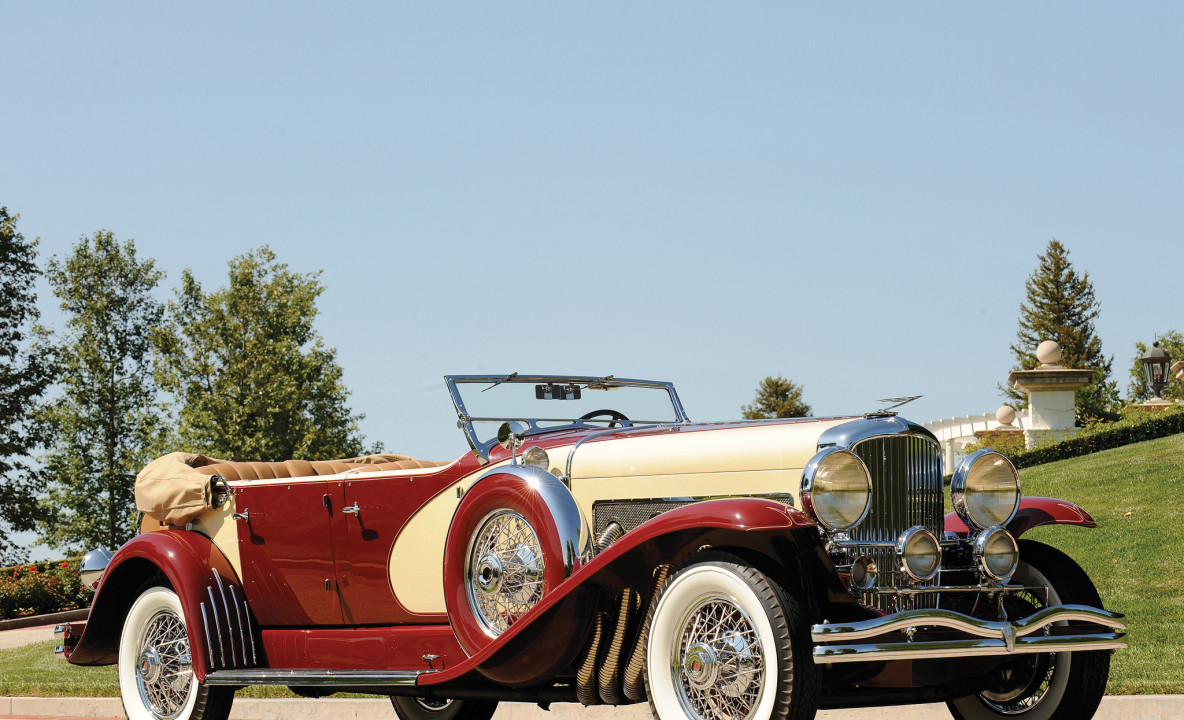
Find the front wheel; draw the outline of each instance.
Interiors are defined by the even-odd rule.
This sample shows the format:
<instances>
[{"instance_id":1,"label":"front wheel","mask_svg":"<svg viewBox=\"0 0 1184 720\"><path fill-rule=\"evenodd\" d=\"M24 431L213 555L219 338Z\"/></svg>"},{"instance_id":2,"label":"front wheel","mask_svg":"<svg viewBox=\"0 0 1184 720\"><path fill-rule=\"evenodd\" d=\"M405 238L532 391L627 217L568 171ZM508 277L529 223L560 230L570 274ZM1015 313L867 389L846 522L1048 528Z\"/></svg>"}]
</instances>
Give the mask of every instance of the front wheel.
<instances>
[{"instance_id":1,"label":"front wheel","mask_svg":"<svg viewBox=\"0 0 1184 720\"><path fill-rule=\"evenodd\" d=\"M987 689L977 695L960 698L946 703L955 720L998 720L1002 718L1020 718L1024 720L1087 720L1094 715L1105 692L1109 671L1110 651L1034 654L1019 656L1002 664L993 674ZM1078 604L1101 608L1102 604L1094 586L1084 571L1068 556L1056 549L1038 542L1020 540L1020 563L1012 579L1012 584L1049 587L1047 605ZM1010 617L1024 617L1046 606L1043 598L1035 594L1024 592L1009 596L1007 609Z\"/></svg>"},{"instance_id":2,"label":"front wheel","mask_svg":"<svg viewBox=\"0 0 1184 720\"><path fill-rule=\"evenodd\" d=\"M498 705L496 700L431 700L413 697L391 696L392 705L400 720L490 720Z\"/></svg>"},{"instance_id":3,"label":"front wheel","mask_svg":"<svg viewBox=\"0 0 1184 720\"><path fill-rule=\"evenodd\" d=\"M655 720L808 720L815 715L818 702L817 675L810 656L809 639L803 611L796 601L762 573L730 555L712 554L680 570L667 585L655 607L646 648L645 684Z\"/></svg>"},{"instance_id":4,"label":"front wheel","mask_svg":"<svg viewBox=\"0 0 1184 720\"><path fill-rule=\"evenodd\" d=\"M226 720L229 716L234 694L233 688L211 687L198 682L192 669L191 652L183 610L175 592L161 585L146 588L133 603L125 619L120 639L118 658L118 674L122 703L129 720Z\"/></svg>"}]
</instances>

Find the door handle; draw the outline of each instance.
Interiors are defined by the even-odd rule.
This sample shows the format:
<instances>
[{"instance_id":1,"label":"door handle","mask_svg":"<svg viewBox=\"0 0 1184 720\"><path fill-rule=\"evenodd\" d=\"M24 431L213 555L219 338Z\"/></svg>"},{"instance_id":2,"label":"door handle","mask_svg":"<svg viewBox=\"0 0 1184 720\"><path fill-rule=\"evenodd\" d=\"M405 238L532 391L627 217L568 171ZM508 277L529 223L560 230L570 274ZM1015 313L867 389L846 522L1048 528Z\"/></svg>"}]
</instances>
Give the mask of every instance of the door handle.
<instances>
[{"instance_id":1,"label":"door handle","mask_svg":"<svg viewBox=\"0 0 1184 720\"><path fill-rule=\"evenodd\" d=\"M345 506L340 509L343 513L359 515L360 517L360 507L356 503L351 506Z\"/></svg>"}]
</instances>

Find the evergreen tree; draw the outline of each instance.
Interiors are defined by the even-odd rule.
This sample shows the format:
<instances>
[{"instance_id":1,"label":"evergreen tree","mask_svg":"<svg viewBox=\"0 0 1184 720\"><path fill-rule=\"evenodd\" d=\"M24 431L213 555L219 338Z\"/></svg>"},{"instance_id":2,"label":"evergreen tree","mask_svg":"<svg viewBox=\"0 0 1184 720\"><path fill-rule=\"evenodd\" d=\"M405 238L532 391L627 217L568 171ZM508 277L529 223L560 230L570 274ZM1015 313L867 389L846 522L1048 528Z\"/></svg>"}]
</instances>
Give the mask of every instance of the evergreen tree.
<instances>
[{"instance_id":1,"label":"evergreen tree","mask_svg":"<svg viewBox=\"0 0 1184 720\"><path fill-rule=\"evenodd\" d=\"M170 359L161 375L164 385L177 395L180 405L180 440L183 448L216 457L234 460L328 459L360 455L364 441L357 428L362 415L352 415L347 405L348 393L334 348L326 347L314 328L317 297L324 291L316 273L301 274L291 271L265 246L229 262L229 285L207 294L188 270L184 271L177 301L171 303L170 331L162 337L162 346Z\"/></svg>"},{"instance_id":2,"label":"evergreen tree","mask_svg":"<svg viewBox=\"0 0 1184 720\"><path fill-rule=\"evenodd\" d=\"M1130 380L1127 393L1127 401L1133 404L1147 401L1153 396L1147 386L1142 358L1149 348L1145 343L1139 342L1136 345L1136 352L1130 367ZM1173 329L1156 337L1159 347L1167 352L1171 359L1170 365L1184 359L1184 334ZM1184 381L1179 380L1169 371L1167 384L1162 392L1162 397L1167 400L1184 400Z\"/></svg>"},{"instance_id":3,"label":"evergreen tree","mask_svg":"<svg viewBox=\"0 0 1184 720\"><path fill-rule=\"evenodd\" d=\"M803 401L803 390L801 386L778 375L766 377L758 386L752 404L742 406L743 418L748 419L762 419L804 417L810 415L811 407Z\"/></svg>"},{"instance_id":4,"label":"evergreen tree","mask_svg":"<svg viewBox=\"0 0 1184 720\"><path fill-rule=\"evenodd\" d=\"M1091 419L1117 417L1114 407L1118 400L1117 383L1110 379L1112 359L1103 356L1101 339L1096 335L1094 323L1100 312L1088 272L1078 274L1070 263L1066 247L1054 239L1038 258L1039 264L1026 283L1026 299L1021 303L1017 342L1010 347L1017 361L1016 370L1031 370L1040 364L1035 355L1036 348L1043 340L1054 340L1060 344L1062 351L1061 365L1077 369L1090 368L1094 370L1094 381L1088 386L1076 392L1076 410L1079 425ZM1026 409L1027 397L1004 382L998 387L1016 409Z\"/></svg>"},{"instance_id":5,"label":"evergreen tree","mask_svg":"<svg viewBox=\"0 0 1184 720\"><path fill-rule=\"evenodd\" d=\"M90 238L83 237L64 261L53 258L45 272L67 318L63 338L54 346L60 373L58 383L60 395L47 405L41 417L50 436L43 468L49 491L43 505L42 540L54 547L75 551L99 545L114 549L134 534L134 477L161 448L167 429L167 414L154 379L154 355L150 337L164 318L164 304L151 295L163 276L151 259L139 260L132 240L121 243L108 231L99 231Z\"/></svg>"},{"instance_id":6,"label":"evergreen tree","mask_svg":"<svg viewBox=\"0 0 1184 720\"><path fill-rule=\"evenodd\" d=\"M28 554L9 540L8 530L33 530L36 513L36 492L29 463L31 452L38 442L37 426L31 422L36 404L51 380L51 363L39 353L31 351L30 343L40 331L34 326L39 317L34 284L39 273L35 263L37 240L27 241L17 229L18 215L9 215L7 208L0 206L0 498L0 564L9 564L24 560Z\"/></svg>"}]
</instances>

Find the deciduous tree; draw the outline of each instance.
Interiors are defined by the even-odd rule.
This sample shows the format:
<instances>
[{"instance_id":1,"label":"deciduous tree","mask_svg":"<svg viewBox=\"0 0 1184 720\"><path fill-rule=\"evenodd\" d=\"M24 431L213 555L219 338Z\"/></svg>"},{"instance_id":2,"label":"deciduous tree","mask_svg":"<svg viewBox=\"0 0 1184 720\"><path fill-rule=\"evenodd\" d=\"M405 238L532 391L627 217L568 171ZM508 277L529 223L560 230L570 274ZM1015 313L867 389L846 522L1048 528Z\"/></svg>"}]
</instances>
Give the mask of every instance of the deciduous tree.
<instances>
[{"instance_id":1,"label":"deciduous tree","mask_svg":"<svg viewBox=\"0 0 1184 720\"><path fill-rule=\"evenodd\" d=\"M78 242L69 257L49 261L46 274L66 316L65 328L54 348L59 369L58 395L41 414L50 437L43 471L49 490L44 504L43 541L60 549L81 550L98 544L114 549L134 533L134 475L160 450L168 428L167 411L154 378L155 360L150 337L163 322L165 305L152 295L163 275L152 259L139 259L132 240L120 243L111 232L101 231Z\"/></svg>"},{"instance_id":2,"label":"deciduous tree","mask_svg":"<svg viewBox=\"0 0 1184 720\"><path fill-rule=\"evenodd\" d=\"M1103 355L1101 342L1093 323L1101 311L1088 272L1078 273L1069 261L1069 250L1054 238L1038 258L1038 265L1026 283L1026 299L1021 303L1016 343L1010 346L1018 364L1012 369L1032 369L1040 364L1035 355L1036 348L1043 340L1054 340L1060 344L1062 351L1061 365L1077 369L1090 368L1094 370L1094 382L1075 393L1078 424L1091 419L1116 417L1115 406L1118 401L1117 383L1110 379L1112 359ZM1027 397L1004 382L999 385L1000 389L1014 407L1021 410L1027 406Z\"/></svg>"},{"instance_id":3,"label":"deciduous tree","mask_svg":"<svg viewBox=\"0 0 1184 720\"><path fill-rule=\"evenodd\" d=\"M766 377L758 386L752 404L742 406L743 418L748 419L762 419L804 417L810 414L811 408L803 399L803 390L801 386L778 375Z\"/></svg>"},{"instance_id":4,"label":"deciduous tree","mask_svg":"<svg viewBox=\"0 0 1184 720\"><path fill-rule=\"evenodd\" d=\"M229 264L228 286L206 293L190 271L184 271L176 302L171 303L171 330L161 340L169 360L161 375L165 385L179 397L180 441L185 449L231 460L327 459L359 455L364 447L357 425L362 416L352 414L347 404L349 394L333 347L327 347L314 328L317 297L324 291L316 272L303 274L289 270L267 246L234 258Z\"/></svg>"},{"instance_id":5,"label":"deciduous tree","mask_svg":"<svg viewBox=\"0 0 1184 720\"><path fill-rule=\"evenodd\" d=\"M27 241L17 229L18 215L10 215L6 207L0 206L0 499L0 565L25 560L27 553L10 540L8 530L31 530L35 526L36 494L30 468L30 456L38 441L37 426L32 422L35 406L49 384L52 369L47 359L32 349L31 341L38 332L35 324L39 317L34 286L39 273L35 262L38 240Z\"/></svg>"}]
</instances>

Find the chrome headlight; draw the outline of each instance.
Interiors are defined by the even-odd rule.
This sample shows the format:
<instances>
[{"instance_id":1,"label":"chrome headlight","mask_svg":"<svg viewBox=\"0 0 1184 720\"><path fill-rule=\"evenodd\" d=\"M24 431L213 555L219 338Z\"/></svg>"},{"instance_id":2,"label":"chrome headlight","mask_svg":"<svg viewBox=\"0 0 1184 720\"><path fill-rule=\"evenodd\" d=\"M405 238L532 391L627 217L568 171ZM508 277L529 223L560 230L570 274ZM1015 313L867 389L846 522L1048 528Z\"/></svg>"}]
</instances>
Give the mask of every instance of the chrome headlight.
<instances>
[{"instance_id":1,"label":"chrome headlight","mask_svg":"<svg viewBox=\"0 0 1184 720\"><path fill-rule=\"evenodd\" d=\"M983 573L993 580L1005 582L1013 575L1018 565L1018 546L1013 536L1002 527L994 526L982 532L974 541L973 552L976 562Z\"/></svg>"},{"instance_id":2,"label":"chrome headlight","mask_svg":"<svg viewBox=\"0 0 1184 720\"><path fill-rule=\"evenodd\" d=\"M902 570L915 581L923 582L932 579L940 569L941 549L938 540L930 531L921 526L914 526L900 535L896 542L895 550Z\"/></svg>"},{"instance_id":3,"label":"chrome headlight","mask_svg":"<svg viewBox=\"0 0 1184 720\"><path fill-rule=\"evenodd\" d=\"M952 503L957 513L968 526L979 529L1006 525L1014 516L1018 508L1020 496L1020 484L1017 471L1007 458L995 451L984 449L971 454L960 462L951 480Z\"/></svg>"},{"instance_id":4,"label":"chrome headlight","mask_svg":"<svg viewBox=\"0 0 1184 720\"><path fill-rule=\"evenodd\" d=\"M848 530L859 524L867 514L870 502L871 484L870 473L862 460L851 451L837 447L830 447L819 452L809 461L803 471L801 487L801 499L805 510L828 529L834 531Z\"/></svg>"},{"instance_id":5,"label":"chrome headlight","mask_svg":"<svg viewBox=\"0 0 1184 720\"><path fill-rule=\"evenodd\" d=\"M550 461L548 453L542 448L538 446L530 446L522 453L522 464L548 471L550 467Z\"/></svg>"}]
</instances>

